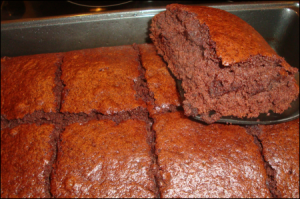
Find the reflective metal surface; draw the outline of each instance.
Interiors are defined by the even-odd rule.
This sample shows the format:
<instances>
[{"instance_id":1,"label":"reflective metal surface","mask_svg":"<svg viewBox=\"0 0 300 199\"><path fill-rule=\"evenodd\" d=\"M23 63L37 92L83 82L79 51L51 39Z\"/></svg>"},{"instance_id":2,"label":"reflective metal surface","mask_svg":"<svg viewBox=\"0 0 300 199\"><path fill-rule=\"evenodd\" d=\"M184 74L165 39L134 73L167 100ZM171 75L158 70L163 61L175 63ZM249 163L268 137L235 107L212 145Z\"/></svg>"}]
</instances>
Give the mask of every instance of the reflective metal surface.
<instances>
[{"instance_id":1,"label":"reflective metal surface","mask_svg":"<svg viewBox=\"0 0 300 199\"><path fill-rule=\"evenodd\" d=\"M13 56L55 52L63 52L80 49L107 46L114 46L127 44L151 42L148 33L150 21L155 14L165 10L165 7L151 9L132 9L124 11L106 11L99 14L86 14L55 17L48 17L37 19L30 19L14 20L1 22L1 56ZM226 10L242 18L256 29L271 45L282 56L293 66L299 67L298 53L289 53L292 52L299 52L299 3L285 2L279 3L251 3L243 4L239 3L231 4L202 4Z\"/></svg>"},{"instance_id":2,"label":"reflective metal surface","mask_svg":"<svg viewBox=\"0 0 300 199\"><path fill-rule=\"evenodd\" d=\"M76 5L87 7L108 7L122 5L130 2L132 1L67 1Z\"/></svg>"}]
</instances>

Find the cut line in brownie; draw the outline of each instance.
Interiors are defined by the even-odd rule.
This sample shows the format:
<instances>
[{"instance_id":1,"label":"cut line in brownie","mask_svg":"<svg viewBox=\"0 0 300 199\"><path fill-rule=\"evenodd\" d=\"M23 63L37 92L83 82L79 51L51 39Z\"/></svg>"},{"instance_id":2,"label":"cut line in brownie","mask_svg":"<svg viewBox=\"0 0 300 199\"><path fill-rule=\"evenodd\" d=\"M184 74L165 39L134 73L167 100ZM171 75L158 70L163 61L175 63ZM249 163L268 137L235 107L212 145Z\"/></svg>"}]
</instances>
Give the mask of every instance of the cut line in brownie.
<instances>
[{"instance_id":1,"label":"cut line in brownie","mask_svg":"<svg viewBox=\"0 0 300 199\"><path fill-rule=\"evenodd\" d=\"M137 120L129 120L117 124L110 120L106 120L98 121L94 120L84 124L75 123L66 127L64 131L60 136L60 141L58 145L58 154L54 169L51 175L51 192L55 198L60 197L137 197L157 197L157 193L154 176L151 168L153 163L151 152L151 147L147 141L150 132L147 132L147 123Z\"/></svg>"},{"instance_id":2,"label":"cut line in brownie","mask_svg":"<svg viewBox=\"0 0 300 199\"><path fill-rule=\"evenodd\" d=\"M106 115L99 113L93 111L93 112L89 114L83 113L75 113L77 114L69 113L65 113L63 114L64 118L64 126L69 125L75 123L85 123L89 121L97 119L98 120L111 120L118 124L121 122L131 119L135 119L149 123L148 113L146 108L139 107L130 111L124 111L114 114L110 115Z\"/></svg>"},{"instance_id":3,"label":"cut line in brownie","mask_svg":"<svg viewBox=\"0 0 300 199\"><path fill-rule=\"evenodd\" d=\"M254 141L256 145L257 145L259 149L264 162L264 166L267 174L267 179L266 184L273 198L281 198L281 194L279 190L277 188L277 183L275 177L275 171L271 166L264 156L263 151L263 147L261 142L258 137L258 136L261 132L260 128L256 125L252 126L247 126L245 127L247 132L248 133L254 137Z\"/></svg>"},{"instance_id":4,"label":"cut line in brownie","mask_svg":"<svg viewBox=\"0 0 300 199\"><path fill-rule=\"evenodd\" d=\"M31 114L27 114L21 119L8 120L4 118L1 118L1 129L9 128L11 129L21 124L30 124L34 123L39 126L43 124L51 124L55 125L57 129L61 129L68 125L75 123L85 123L89 121L97 119L98 120L102 120L109 119L117 123L117 124L123 121L130 119L136 119L147 122L150 126L150 122L149 121L147 108L139 107L132 110L119 112L115 114L110 115L106 115L93 111L89 114L83 113L46 113L42 111L36 111Z\"/></svg>"},{"instance_id":5,"label":"cut line in brownie","mask_svg":"<svg viewBox=\"0 0 300 199\"><path fill-rule=\"evenodd\" d=\"M253 135L257 137L262 146L262 154L270 169L267 170L271 177L273 182L271 185L274 190L273 195L280 198L299 198L299 118L289 122L279 124L271 125L264 125L254 126L250 128Z\"/></svg>"},{"instance_id":6,"label":"cut line in brownie","mask_svg":"<svg viewBox=\"0 0 300 199\"><path fill-rule=\"evenodd\" d=\"M174 113L180 105L180 101L179 94L177 90L176 83L174 79L168 70L166 63L162 59L157 53L155 48L153 44L140 44L135 47L139 49L140 62L146 73L144 74L147 84L149 90L150 100L147 101L148 110L150 115L158 113L166 112L170 111Z\"/></svg>"},{"instance_id":7,"label":"cut line in brownie","mask_svg":"<svg viewBox=\"0 0 300 199\"><path fill-rule=\"evenodd\" d=\"M45 125L37 126L34 124L26 124L10 129L5 129L1 130L1 198L5 198L9 197L16 198L51 198L50 189L50 184L49 179L52 168L52 164L56 156L56 145L58 137L58 132L53 125L43 124Z\"/></svg>"},{"instance_id":8,"label":"cut line in brownie","mask_svg":"<svg viewBox=\"0 0 300 199\"><path fill-rule=\"evenodd\" d=\"M156 135L156 154L158 158L157 162L159 169L158 177L160 194L162 198L206 198L211 197L215 198L230 197L238 198L249 197L263 198L272 197L266 185L267 176L264 167L264 163L260 153L259 148L255 145L253 137L247 133L245 129L241 126L218 124L205 125L191 120L180 112L160 114L153 115L154 121L153 129Z\"/></svg>"},{"instance_id":9,"label":"cut line in brownie","mask_svg":"<svg viewBox=\"0 0 300 199\"><path fill-rule=\"evenodd\" d=\"M2 115L1 118L1 129L10 128L10 129L14 128L19 125L24 124L35 124L39 126L43 124L51 124L55 125L57 129L58 129L62 128L64 115L63 115L59 113L45 113L44 111L40 110L38 111L34 111L34 112L30 114L26 114L23 118L19 119L7 120L6 118L2 118Z\"/></svg>"},{"instance_id":10,"label":"cut line in brownie","mask_svg":"<svg viewBox=\"0 0 300 199\"><path fill-rule=\"evenodd\" d=\"M62 65L62 76L61 78L65 86L63 90L61 112L66 113L78 113L83 112L88 114L94 111L107 115L114 114L123 111L129 111L139 107L146 107L146 105L142 98L144 97L142 85L138 88L133 84L141 84L139 66L138 53L132 46L128 45L127 46L105 47L67 52L64 57L64 61Z\"/></svg>"},{"instance_id":11,"label":"cut line in brownie","mask_svg":"<svg viewBox=\"0 0 300 199\"><path fill-rule=\"evenodd\" d=\"M176 4L167 6L167 10L155 16L152 21L150 36L160 54L168 64L168 66L177 79L182 80L182 87L185 92L183 105L186 116L195 116L199 114L205 122L212 123L218 120L221 116L252 117L256 117L261 113L266 113L270 110L276 113L281 113L289 107L291 102L297 99L299 92L299 88L294 77L297 69L290 66L283 58L279 57L258 32L248 24L236 16L225 11L218 9L201 6L188 6ZM216 112L212 116L209 114L212 110Z\"/></svg>"},{"instance_id":12,"label":"cut line in brownie","mask_svg":"<svg viewBox=\"0 0 300 199\"><path fill-rule=\"evenodd\" d=\"M136 95L136 99L140 98L144 100L143 101L147 103L153 100L152 96L150 95L150 91L148 86L147 81L145 76L146 72L145 68L143 67L141 62L140 51L137 44L134 44L132 45L134 49L138 55L138 59L137 59L139 64L138 65L138 69L140 74L138 78L137 79L134 84L134 88L137 92Z\"/></svg>"},{"instance_id":13,"label":"cut line in brownie","mask_svg":"<svg viewBox=\"0 0 300 199\"><path fill-rule=\"evenodd\" d=\"M41 110L47 113L54 113L59 111L62 85L60 79L60 65L62 61L63 53L51 53L47 54L42 54L25 56L15 57L7 57L1 58L1 119L5 119L9 120L14 119L22 119L26 114L30 114L35 111L39 111Z\"/></svg>"}]
</instances>

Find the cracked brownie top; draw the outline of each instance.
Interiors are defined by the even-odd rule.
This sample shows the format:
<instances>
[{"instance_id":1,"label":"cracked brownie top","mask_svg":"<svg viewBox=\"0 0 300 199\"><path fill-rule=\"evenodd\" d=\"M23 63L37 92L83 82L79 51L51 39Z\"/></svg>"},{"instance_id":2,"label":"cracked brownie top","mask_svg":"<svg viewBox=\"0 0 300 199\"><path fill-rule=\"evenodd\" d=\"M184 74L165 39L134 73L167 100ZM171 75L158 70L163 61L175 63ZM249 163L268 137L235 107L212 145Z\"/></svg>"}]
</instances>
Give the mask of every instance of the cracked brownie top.
<instances>
[{"instance_id":1,"label":"cracked brownie top","mask_svg":"<svg viewBox=\"0 0 300 199\"><path fill-rule=\"evenodd\" d=\"M211 125L205 125L191 120L184 116L182 112L171 113L156 115L154 117L155 122L153 128L156 133L156 154L158 158L160 192L163 198L172 197L190 197L203 198L212 197L216 198L223 197L271 197L270 193L266 185L266 172L264 168L264 163L259 150L255 144L252 136L246 133L245 129L239 126L215 124Z\"/></svg>"},{"instance_id":2,"label":"cracked brownie top","mask_svg":"<svg viewBox=\"0 0 300 199\"><path fill-rule=\"evenodd\" d=\"M138 107L146 107L145 103L142 99L137 97L137 92L134 84L138 81L140 74L138 67L139 67L138 53L133 47L128 45L129 46L107 47L66 52L62 66L62 76L61 78L65 86L62 95L62 105L61 112L78 113L83 112L88 114L94 111L107 115L114 114L118 112L132 110Z\"/></svg>"},{"instance_id":3,"label":"cracked brownie top","mask_svg":"<svg viewBox=\"0 0 300 199\"><path fill-rule=\"evenodd\" d=\"M45 112L57 112L60 105L59 97L56 88L58 85L56 75L62 60L62 53L53 53L51 54L42 54L9 58L5 57L1 59L1 115L9 119L16 119L23 118L26 114L30 114L35 111L42 110Z\"/></svg>"},{"instance_id":4,"label":"cracked brownie top","mask_svg":"<svg viewBox=\"0 0 300 199\"><path fill-rule=\"evenodd\" d=\"M94 120L84 124L78 123L73 124L67 127L60 137L61 141L59 143L57 160L54 171L52 174L51 191L54 197L92 197L96 198L107 197L145 197L152 198L156 196L156 191L154 177L151 168L153 162L151 154L151 146L147 141L149 134L146 129L146 123L138 120L128 120L117 125L112 120L106 120L98 121Z\"/></svg>"},{"instance_id":5,"label":"cracked brownie top","mask_svg":"<svg viewBox=\"0 0 300 199\"><path fill-rule=\"evenodd\" d=\"M12 129L7 128L1 131L1 198L8 198L6 197L15 198L39 198L50 197L49 188L50 190L49 182L49 178L55 155L57 136L54 125L50 125L46 124L39 126L35 124L24 124Z\"/></svg>"}]
</instances>

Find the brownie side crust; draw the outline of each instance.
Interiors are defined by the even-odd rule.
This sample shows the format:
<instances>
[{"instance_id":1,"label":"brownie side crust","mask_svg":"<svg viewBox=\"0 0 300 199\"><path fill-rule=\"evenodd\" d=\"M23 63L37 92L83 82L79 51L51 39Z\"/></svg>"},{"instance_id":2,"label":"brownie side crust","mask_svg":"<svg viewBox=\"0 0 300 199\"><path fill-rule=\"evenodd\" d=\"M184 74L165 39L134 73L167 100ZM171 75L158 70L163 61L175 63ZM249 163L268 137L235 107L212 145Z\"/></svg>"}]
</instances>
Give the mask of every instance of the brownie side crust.
<instances>
[{"instance_id":1,"label":"brownie side crust","mask_svg":"<svg viewBox=\"0 0 300 199\"><path fill-rule=\"evenodd\" d=\"M84 124L76 123L66 127L65 131L61 134L58 151L58 156L52 176L51 185L51 191L54 197L152 197L157 196L155 185L154 177L151 169L152 159L150 155L151 149L150 145L146 142L148 135L146 128L146 123L138 120L128 120L117 125L113 121L107 120L98 121L94 120Z\"/></svg>"},{"instance_id":2,"label":"brownie side crust","mask_svg":"<svg viewBox=\"0 0 300 199\"><path fill-rule=\"evenodd\" d=\"M56 145L58 136L58 132L53 125L43 124L45 125L37 126L34 124L25 124L9 130L8 128L1 130L1 198L12 197L18 197L25 198L29 197L34 198L50 198L50 185L49 179L52 168L52 164L54 161L56 154Z\"/></svg>"},{"instance_id":3,"label":"brownie side crust","mask_svg":"<svg viewBox=\"0 0 300 199\"><path fill-rule=\"evenodd\" d=\"M185 114L189 116L202 115L202 119L208 123L214 122L222 116L227 116L231 115L239 117L256 117L260 114L272 110L277 113L281 113L289 107L291 102L296 99L299 93L299 88L293 76L297 69L291 67L269 47L265 47L265 42L262 38L262 48L266 48L266 54L255 54L250 49L254 46L248 46L248 49L244 50L237 47L236 52L241 54L239 59L233 55L235 61L229 61L232 51L227 54L223 50L221 55L218 54L220 48L220 38L212 40L212 32L216 38L215 30L217 26L210 26L199 19L200 12L191 12L185 6L175 5L167 7L166 11L156 15L153 19L151 27L151 38L157 48L159 54L168 62L168 66L177 79L182 80L182 86L185 92L185 99L183 103ZM211 17L217 20L223 16L213 16L210 8L207 13L211 12ZM237 45L243 42L238 40L235 43L227 45ZM210 110L216 112L213 116L209 115ZM228 39L224 35L223 40ZM223 63L226 56L226 64ZM253 36L258 37L256 32ZM246 56L247 51L251 52ZM204 7L202 12L206 12ZM259 45L257 40L255 45ZM243 21L243 25L247 24Z\"/></svg>"},{"instance_id":4,"label":"brownie side crust","mask_svg":"<svg viewBox=\"0 0 300 199\"><path fill-rule=\"evenodd\" d=\"M267 176L264 168L264 164L258 148L255 144L252 136L248 135L243 127L238 126L217 124L207 125L192 121L181 112L173 112L175 113L157 114L154 117L154 123L153 128L156 134L156 154L158 158L159 173L158 178L161 195L162 198L179 197L187 198L191 197L202 198L212 197L216 198L225 197L235 197L239 198L244 197L271 197L270 193L266 185Z\"/></svg>"}]
</instances>

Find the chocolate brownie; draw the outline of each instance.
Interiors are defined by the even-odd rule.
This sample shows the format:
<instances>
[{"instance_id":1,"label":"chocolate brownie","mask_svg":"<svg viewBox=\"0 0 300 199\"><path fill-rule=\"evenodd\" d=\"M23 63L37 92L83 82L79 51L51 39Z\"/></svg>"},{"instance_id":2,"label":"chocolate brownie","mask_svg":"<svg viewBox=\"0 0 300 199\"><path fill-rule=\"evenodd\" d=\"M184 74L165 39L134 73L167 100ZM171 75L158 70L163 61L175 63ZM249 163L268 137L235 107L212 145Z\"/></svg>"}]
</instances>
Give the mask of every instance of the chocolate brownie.
<instances>
[{"instance_id":1,"label":"chocolate brownie","mask_svg":"<svg viewBox=\"0 0 300 199\"><path fill-rule=\"evenodd\" d=\"M60 80L59 81L60 66L63 54L59 53L53 53L51 54L42 54L9 58L7 57L1 58L1 119L18 119L22 118L26 115L31 114L36 111L42 111L48 113L54 113L58 111L60 107L60 100L61 94L60 89L62 86Z\"/></svg>"},{"instance_id":2,"label":"chocolate brownie","mask_svg":"<svg viewBox=\"0 0 300 199\"><path fill-rule=\"evenodd\" d=\"M180 100L178 91L177 91L175 79L173 78L167 68L166 64L161 57L157 55L156 50L153 44L141 44L137 46L139 47L141 63L145 70L145 76L152 100L148 102L148 110L151 115L157 113L171 111L175 111L176 107L180 106Z\"/></svg>"},{"instance_id":3,"label":"chocolate brownie","mask_svg":"<svg viewBox=\"0 0 300 199\"><path fill-rule=\"evenodd\" d=\"M63 91L61 112L66 113L84 113L89 114L94 111L105 115L109 115L124 111L129 111L141 107L146 108L146 105L139 93L138 89L135 89L135 84L140 77L139 66L139 57L138 52L132 46L128 45L129 46L106 47L67 52L64 57L62 67L62 76L61 78L65 86Z\"/></svg>"},{"instance_id":4,"label":"chocolate brownie","mask_svg":"<svg viewBox=\"0 0 300 199\"><path fill-rule=\"evenodd\" d=\"M290 122L273 125L260 125L259 127L258 138L261 142L263 150L263 155L265 159L271 167L271 171L269 171L274 173L274 180L276 184L275 190L276 188L275 196L285 198L299 198L299 118Z\"/></svg>"},{"instance_id":5,"label":"chocolate brownie","mask_svg":"<svg viewBox=\"0 0 300 199\"><path fill-rule=\"evenodd\" d=\"M201 115L203 120L209 123L217 121L221 116L256 117L261 113L267 113L270 109L276 113L281 113L289 107L291 102L296 99L299 93L299 88L293 75L299 70L292 67L270 47L264 39L254 28L238 17L223 10L201 6L188 6L176 4L167 5L167 10L155 16L152 21L150 37L158 50L158 53L163 56L173 74L182 81L182 87L185 92L185 99L183 102L183 107L186 115L189 116Z\"/></svg>"},{"instance_id":6,"label":"chocolate brownie","mask_svg":"<svg viewBox=\"0 0 300 199\"><path fill-rule=\"evenodd\" d=\"M154 115L154 124L153 128L156 134L156 149L157 161L159 168L159 173L158 177L160 194L162 198L173 197L182 197L187 198L191 197L202 198L212 197L216 198L223 197L233 197L237 198L246 197L260 197L262 198L271 196L266 184L267 177L262 156L260 154L259 148L255 145L253 137L247 133L243 127L238 126L217 124L206 125L190 120L180 112L170 113Z\"/></svg>"},{"instance_id":7,"label":"chocolate brownie","mask_svg":"<svg viewBox=\"0 0 300 199\"><path fill-rule=\"evenodd\" d=\"M152 167L154 161L151 154L151 144L149 141L149 136L152 132L147 132L146 123L142 121L134 120L128 120L117 125L112 120L104 120L100 121L94 120L86 123L76 123L66 127L65 131L61 134L58 146L58 154L51 180L51 192L54 197L91 197L95 198L110 197L147 197L152 198L157 196L157 192Z\"/></svg>"},{"instance_id":8,"label":"chocolate brownie","mask_svg":"<svg viewBox=\"0 0 300 199\"><path fill-rule=\"evenodd\" d=\"M27 197L36 198L49 198L50 196L49 178L52 166L56 153L56 143L58 135L53 125L44 125L38 126L34 124L28 125L23 124L12 129L7 129L1 130L1 198L29 198Z\"/></svg>"}]
</instances>

